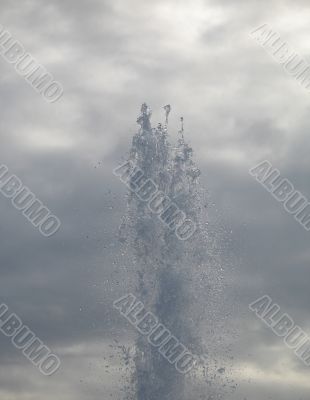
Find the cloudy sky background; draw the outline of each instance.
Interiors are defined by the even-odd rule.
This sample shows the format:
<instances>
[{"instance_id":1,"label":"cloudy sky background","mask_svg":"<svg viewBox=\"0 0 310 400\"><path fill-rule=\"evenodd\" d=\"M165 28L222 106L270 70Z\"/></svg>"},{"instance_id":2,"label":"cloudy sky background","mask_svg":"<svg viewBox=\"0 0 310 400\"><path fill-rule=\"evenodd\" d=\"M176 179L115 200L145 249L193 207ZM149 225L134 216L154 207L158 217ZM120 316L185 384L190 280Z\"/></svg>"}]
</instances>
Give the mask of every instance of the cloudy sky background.
<instances>
[{"instance_id":1,"label":"cloudy sky background","mask_svg":"<svg viewBox=\"0 0 310 400\"><path fill-rule=\"evenodd\" d=\"M153 2L138 0L67 0L48 2L41 0L0 0L1 24L64 85L64 97L55 104L46 103L1 57L0 61L1 115L1 160L62 220L62 229L54 236L46 240L4 197L0 199L1 217L1 273L0 296L46 344L61 356L62 369L52 377L43 377L4 337L0 336L0 400L99 399L120 398L120 378L117 361L109 347L113 338L126 341L125 325L111 309L111 303L120 292L114 284L120 272L112 266L118 249L115 235L125 208L124 197L125 189L111 172L127 152L136 127L135 121L142 102L147 101L152 108L154 125L163 120L162 105L172 104L170 123L172 135L179 129L179 117L184 116L186 133L195 153L195 159L202 172L201 184L207 188L224 225L232 232L235 265L232 292L241 311L231 318L237 321L238 334L231 338L234 349L234 367L231 372L239 386L229 399L259 399L306 400L310 394L309 371L282 342L247 310L247 305L266 292L302 327L310 333L309 308L310 256L309 235L248 173L249 168L266 158L306 196L310 199L309 172L310 95L271 58L248 34L255 28L266 22L310 64L309 2L298 0L242 1L158 0Z\"/></svg>"}]
</instances>

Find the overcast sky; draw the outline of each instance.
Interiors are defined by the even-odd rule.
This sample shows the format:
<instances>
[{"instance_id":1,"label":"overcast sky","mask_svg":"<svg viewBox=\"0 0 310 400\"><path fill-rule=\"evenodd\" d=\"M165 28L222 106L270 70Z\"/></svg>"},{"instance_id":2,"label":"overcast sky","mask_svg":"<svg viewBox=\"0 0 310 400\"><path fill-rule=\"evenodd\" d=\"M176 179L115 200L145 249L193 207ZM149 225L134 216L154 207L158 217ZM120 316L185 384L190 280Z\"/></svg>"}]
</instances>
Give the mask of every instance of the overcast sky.
<instances>
[{"instance_id":1,"label":"overcast sky","mask_svg":"<svg viewBox=\"0 0 310 400\"><path fill-rule=\"evenodd\" d=\"M194 150L195 160L202 172L201 184L207 189L225 229L231 233L233 268L230 290L239 311L230 317L236 322L237 333L231 337L234 360L230 373L238 384L229 399L307 400L310 394L309 371L262 322L247 310L248 303L267 293L310 335L309 303L310 262L309 235L277 201L249 175L248 169L266 158L309 199L310 94L293 79L248 33L266 22L310 64L309 2L304 0L192 0L157 0L152 2L139 0L0 0L1 23L64 87L64 96L57 102L49 105L1 56L0 60L1 118L0 164L6 164L63 222L60 231L50 238L44 238L11 204L3 195L0 199L1 223L1 269L0 300L7 303L39 337L61 357L62 369L52 377L45 377L1 334L0 339L0 400L28 400L119 399L121 378L118 372L118 361L109 347L114 339L126 341L125 326L110 306L119 291L115 284L120 273L113 265L118 249L115 238L121 216L125 213L124 186L113 176L112 171L129 149L141 103L145 101L153 108L152 124L163 121L163 106L169 103L172 107L170 125L173 137L179 128L179 118L183 115L187 138Z\"/></svg>"}]
</instances>

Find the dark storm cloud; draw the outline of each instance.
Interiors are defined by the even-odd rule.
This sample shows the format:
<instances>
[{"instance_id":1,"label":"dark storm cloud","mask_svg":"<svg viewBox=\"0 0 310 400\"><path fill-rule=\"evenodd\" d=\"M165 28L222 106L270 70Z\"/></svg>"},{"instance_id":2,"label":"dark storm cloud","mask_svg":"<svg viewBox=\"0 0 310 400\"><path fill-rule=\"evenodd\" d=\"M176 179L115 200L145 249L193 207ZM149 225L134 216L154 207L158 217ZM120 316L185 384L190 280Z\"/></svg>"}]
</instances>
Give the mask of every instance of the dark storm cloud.
<instances>
[{"instance_id":1,"label":"dark storm cloud","mask_svg":"<svg viewBox=\"0 0 310 400\"><path fill-rule=\"evenodd\" d=\"M190 4L185 1L74 1L2 0L0 21L64 86L64 97L54 105L47 104L4 60L0 59L1 79L1 163L6 163L61 220L62 226L58 234L49 239L44 238L2 197L0 205L3 223L0 229L1 247L1 297L49 346L59 350L64 366L62 373L46 381L4 338L0 338L1 362L1 382L0 399L47 399L64 394L68 399L104 398L106 384L116 397L117 373L107 374L103 368L108 346L117 332L120 340L125 340L128 330L112 311L110 303L122 292L121 273L113 265L119 248L115 236L125 206L124 189L111 172L127 151L136 128L135 120L141 103L146 100L154 108L153 125L164 118L161 107L169 102L173 105L170 122L174 139L179 128L179 116L184 115L187 134L202 172L202 180L221 214L222 222L230 230L235 255L241 259L230 291L242 306L243 314L230 316L239 326L234 362L241 368L237 398L260 399L264 397L290 399L305 398L310 389L304 382L308 372L270 331L247 310L247 304L266 292L305 329L309 328L309 236L248 173L248 169L266 157L309 198L308 115L309 95L248 35L251 30L267 22L307 58L308 54L302 43L308 39L307 25L298 18L307 4L303 1L274 1L266 3L259 1L212 1ZM277 377L278 360L285 360L282 372L293 389L288 391ZM254 371L268 370L263 377Z\"/></svg>"}]
</instances>

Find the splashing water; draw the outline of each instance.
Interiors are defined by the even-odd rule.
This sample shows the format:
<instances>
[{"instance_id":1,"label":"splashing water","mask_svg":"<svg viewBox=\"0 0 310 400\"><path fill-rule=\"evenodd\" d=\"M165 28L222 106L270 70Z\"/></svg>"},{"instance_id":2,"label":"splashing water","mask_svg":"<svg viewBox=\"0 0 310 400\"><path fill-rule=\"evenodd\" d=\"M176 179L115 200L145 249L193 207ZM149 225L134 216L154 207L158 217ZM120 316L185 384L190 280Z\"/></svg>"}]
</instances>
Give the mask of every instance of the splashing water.
<instances>
[{"instance_id":1,"label":"splashing water","mask_svg":"<svg viewBox=\"0 0 310 400\"><path fill-rule=\"evenodd\" d=\"M212 229L206 213L208 208L205 192L200 188L199 181L200 172L193 162L193 153L191 147L186 143L183 133L183 120L176 147L171 146L168 140L168 115L171 108L165 105L166 122L163 127L160 123L156 129L151 127L151 109L144 103L137 121L141 128L133 138L129 160L142 171L146 179L151 179L163 193L169 197L197 226L196 232L187 240L179 240L174 231L168 228L135 193L129 191L127 204L128 208L120 228L120 237L125 249L126 259L132 263L136 278L135 296L142 302L147 310L153 312L162 324L170 330L196 357L195 367L188 374L182 374L159 353L158 348L152 347L145 337L138 333L133 348L131 382L132 390L127 390L127 399L142 400L173 400L222 399L228 387L233 383L227 375L227 366L222 357L216 354L219 347L226 347L223 329L225 322L224 312L221 307L224 287L222 265L218 257L217 234ZM129 363L127 351L126 365Z\"/></svg>"}]
</instances>

